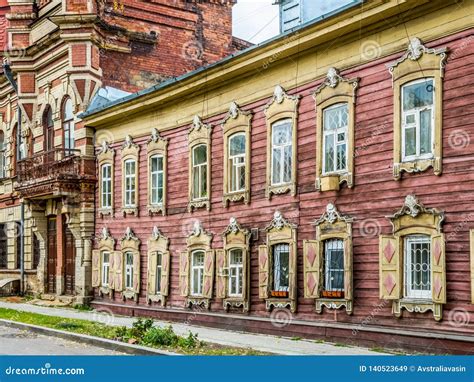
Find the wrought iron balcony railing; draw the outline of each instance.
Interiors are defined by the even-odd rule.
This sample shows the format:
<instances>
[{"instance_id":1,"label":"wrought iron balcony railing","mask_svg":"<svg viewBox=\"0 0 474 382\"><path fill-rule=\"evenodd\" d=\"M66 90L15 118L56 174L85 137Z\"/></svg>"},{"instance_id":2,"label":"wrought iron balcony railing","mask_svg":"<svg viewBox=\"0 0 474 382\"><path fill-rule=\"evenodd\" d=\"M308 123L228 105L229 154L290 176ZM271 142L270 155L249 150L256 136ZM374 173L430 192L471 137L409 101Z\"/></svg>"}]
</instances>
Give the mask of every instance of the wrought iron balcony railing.
<instances>
[{"instance_id":1,"label":"wrought iron balcony railing","mask_svg":"<svg viewBox=\"0 0 474 382\"><path fill-rule=\"evenodd\" d=\"M17 167L17 182L20 184L33 181L46 180L73 179L79 177L81 173L81 165L80 150L53 149L49 151L37 154L19 161Z\"/></svg>"}]
</instances>

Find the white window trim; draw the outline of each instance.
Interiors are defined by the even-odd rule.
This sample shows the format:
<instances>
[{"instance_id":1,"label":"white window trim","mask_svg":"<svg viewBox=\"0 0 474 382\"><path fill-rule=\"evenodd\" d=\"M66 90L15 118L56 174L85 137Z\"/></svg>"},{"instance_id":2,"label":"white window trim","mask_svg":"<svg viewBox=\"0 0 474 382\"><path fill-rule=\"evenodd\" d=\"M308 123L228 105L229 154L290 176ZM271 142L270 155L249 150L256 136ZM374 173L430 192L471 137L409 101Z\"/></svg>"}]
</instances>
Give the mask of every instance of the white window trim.
<instances>
[{"instance_id":1,"label":"white window trim","mask_svg":"<svg viewBox=\"0 0 474 382\"><path fill-rule=\"evenodd\" d=\"M434 93L436 90L434 77L427 77L417 80L408 82L402 85L400 93L401 97L400 107L401 117L401 130L402 154L402 162L409 162L419 160L434 158L435 111L435 95L433 94L433 102L431 106L425 106L412 109L408 111L403 111L404 97L404 88L408 86L415 85L419 83L423 83L432 80L433 92ZM431 140L430 145L431 149L431 153L424 154L420 154L420 131L421 127L420 122L420 113L427 110L431 110ZM406 145L405 136L405 129L415 127L416 153L418 154L407 156L405 155ZM415 124L406 125L406 116L414 113L415 119Z\"/></svg>"},{"instance_id":2,"label":"white window trim","mask_svg":"<svg viewBox=\"0 0 474 382\"><path fill-rule=\"evenodd\" d=\"M109 285L109 280L110 260L111 252L107 251L102 251L101 254L101 279L101 283L102 287L108 287ZM109 259L108 263L103 260L106 254L108 255ZM106 276L107 280L106 282L105 278Z\"/></svg>"},{"instance_id":3,"label":"white window trim","mask_svg":"<svg viewBox=\"0 0 474 382\"><path fill-rule=\"evenodd\" d=\"M415 300L419 299L426 300L432 300L432 291L431 268L431 240L430 236L426 235L408 235L404 240L404 272L405 276L404 279L404 290L406 299L411 299ZM412 289L412 283L410 267L411 269L411 263L410 244L418 242L429 243L430 247L430 253L428 254L428 258L430 261L430 265L428 271L430 279L430 289L424 290Z\"/></svg>"},{"instance_id":4,"label":"white window trim","mask_svg":"<svg viewBox=\"0 0 474 382\"><path fill-rule=\"evenodd\" d=\"M289 292L290 277L289 276L289 264L288 267L288 285L287 287L279 285L280 284L279 279L276 278L277 274L276 270L277 262L277 254L278 256L278 263L281 264L281 258L280 260L281 252L281 251L277 253L276 251L276 247L282 246L286 246L288 249L288 256L290 256L291 247L291 243L279 243L273 245L272 252L273 262L272 266L273 270L272 290L274 291L285 292ZM290 258L289 261L291 261Z\"/></svg>"},{"instance_id":5,"label":"white window trim","mask_svg":"<svg viewBox=\"0 0 474 382\"><path fill-rule=\"evenodd\" d=\"M196 196L194 192L196 188L194 183L196 178L194 177L195 171L199 172L198 180L199 184L198 190L201 191L207 192L208 187L204 190L202 189L203 179L203 168L206 168L206 174L205 178L207 183L207 171L209 171L208 167L208 146L205 144L197 144L192 149L192 167L193 171L192 176L193 187L192 189L193 197L193 201L209 199L209 195L204 195ZM206 161L200 164L195 164L195 150L202 146L206 148Z\"/></svg>"},{"instance_id":6,"label":"white window trim","mask_svg":"<svg viewBox=\"0 0 474 382\"><path fill-rule=\"evenodd\" d=\"M133 266L133 253L131 252L125 252L125 257L124 261L125 265L125 289L128 290L133 290L133 275L134 271ZM130 254L132 261L131 265L127 263L127 258ZM130 284L132 285L127 285L127 280L129 275L130 277Z\"/></svg>"},{"instance_id":7,"label":"white window trim","mask_svg":"<svg viewBox=\"0 0 474 382\"><path fill-rule=\"evenodd\" d=\"M137 169L137 163L135 159L128 159L124 161L125 178L124 187L125 197L124 204L126 208L136 208L136 191L137 181L136 177ZM128 174L128 166L131 162L134 164L134 169L133 173ZM127 180L130 180L130 185L133 180L133 188L127 188ZM135 194L132 199L132 193Z\"/></svg>"},{"instance_id":8,"label":"white window trim","mask_svg":"<svg viewBox=\"0 0 474 382\"><path fill-rule=\"evenodd\" d=\"M289 146L292 150L291 155L291 160L293 160L293 150L295 149L293 146L293 128L294 128L292 119L287 118L277 121L271 125L271 137L270 135L271 142L270 146L271 154L271 166L270 170L271 182L271 186L278 186L290 184L292 183L293 175L293 164L290 168L290 180L287 182L282 181L280 182L274 182L274 174L273 170L274 166L274 149L277 148L279 149L279 155L281 158L280 179L284 179L284 149ZM274 145L273 140L274 128L281 125L287 124L289 122L290 130L290 138L288 143L281 145Z\"/></svg>"},{"instance_id":9,"label":"white window trim","mask_svg":"<svg viewBox=\"0 0 474 382\"><path fill-rule=\"evenodd\" d=\"M345 280L343 279L343 284L342 288L336 288L332 286L332 283L328 276L331 274L331 270L341 272L343 277L345 277L344 272L344 267L335 269L330 266L333 262L331 257L331 261L328 261L327 242L330 241L340 241L341 245L343 261L345 257L344 250L344 244L343 239L339 239L335 238L336 239L328 239L324 241L324 273L324 284L325 291L332 292L344 292L344 284Z\"/></svg>"},{"instance_id":10,"label":"white window trim","mask_svg":"<svg viewBox=\"0 0 474 382\"><path fill-rule=\"evenodd\" d=\"M245 191L245 178L243 187L233 190L232 187L232 182L237 185L239 183L237 174L238 174L237 168L244 168L244 177L247 171L246 166L247 165L246 160L246 153L247 149L246 134L245 132L239 132L241 133L236 133L232 135L228 138L228 148L229 156L228 160L232 162L230 167L229 180L229 193L239 193ZM231 155L231 140L239 136L243 136L245 144L245 148L242 154L235 155ZM243 163L235 163L239 158L243 158ZM235 179L232 178L233 168L234 170Z\"/></svg>"},{"instance_id":11,"label":"white window trim","mask_svg":"<svg viewBox=\"0 0 474 382\"><path fill-rule=\"evenodd\" d=\"M162 263L163 253L161 252L156 252L155 256L157 256L157 262L156 273L155 278L156 276L155 289L155 293L158 295L162 294L161 293L161 285L162 267Z\"/></svg>"},{"instance_id":12,"label":"white window trim","mask_svg":"<svg viewBox=\"0 0 474 382\"><path fill-rule=\"evenodd\" d=\"M243 290L243 284L244 280L242 279L243 275L243 257L244 255L243 250L234 248L228 251L228 262L229 266L228 273L228 292L229 290L228 297L242 297L242 293L231 293L232 287L231 289L232 281L232 269L236 269L236 290ZM232 264L231 260L232 256L232 252L236 250L241 250L242 262L239 264Z\"/></svg>"},{"instance_id":13,"label":"white window trim","mask_svg":"<svg viewBox=\"0 0 474 382\"><path fill-rule=\"evenodd\" d=\"M164 186L164 156L160 154L155 154L157 155L154 155L149 158L150 162L150 205L153 206L162 206L163 204ZM161 186L162 194L161 201L156 203L153 199L153 195L154 191L158 192L159 188L158 184L154 184L153 181L154 176L156 176L156 180L158 180L160 175L161 175L162 179L162 188ZM151 164L154 159L158 159L158 161L161 157L162 165L162 170L160 170L152 171L152 166Z\"/></svg>"},{"instance_id":14,"label":"white window trim","mask_svg":"<svg viewBox=\"0 0 474 382\"><path fill-rule=\"evenodd\" d=\"M196 250L191 253L191 295L194 296L201 296L202 294L203 289L204 273L204 269L205 251L201 250ZM201 289L196 292L194 289L195 271L196 269L198 272L198 277L201 281L198 285L198 289ZM202 254L203 258L203 264L201 265L195 265L195 255L199 253L199 254Z\"/></svg>"},{"instance_id":15,"label":"white window trim","mask_svg":"<svg viewBox=\"0 0 474 382\"><path fill-rule=\"evenodd\" d=\"M335 175L344 174L348 172L348 162L347 158L348 152L348 124L343 127L337 129L331 130L326 130L324 122L324 113L329 110L339 107L346 104L348 113L349 113L349 106L347 102L341 102L327 107L323 111L323 116L322 120L323 122L322 130L323 134L322 147L322 175ZM346 159L345 168L340 170L326 171L326 136L331 135L333 136L334 152L334 164L336 168L337 162L337 147L342 144L345 144L346 148ZM344 132L345 140L341 143L337 143L337 135Z\"/></svg>"},{"instance_id":16,"label":"white window trim","mask_svg":"<svg viewBox=\"0 0 474 382\"><path fill-rule=\"evenodd\" d=\"M107 200L106 196L110 195L110 200L112 203L112 164L108 163L105 163L101 165L101 208L104 209L111 209L113 205L106 205L105 201ZM109 168L110 174L109 178L104 176L104 172L105 168ZM109 188L104 187L105 184L108 184Z\"/></svg>"}]
</instances>

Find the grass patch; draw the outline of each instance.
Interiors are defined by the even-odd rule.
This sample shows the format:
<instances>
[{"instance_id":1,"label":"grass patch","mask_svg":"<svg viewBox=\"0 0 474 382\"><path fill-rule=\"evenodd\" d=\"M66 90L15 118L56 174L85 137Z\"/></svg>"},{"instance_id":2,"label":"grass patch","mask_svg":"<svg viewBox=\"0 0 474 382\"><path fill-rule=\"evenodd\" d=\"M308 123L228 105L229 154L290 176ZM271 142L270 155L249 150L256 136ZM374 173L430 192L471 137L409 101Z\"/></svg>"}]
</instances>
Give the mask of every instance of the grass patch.
<instances>
[{"instance_id":1,"label":"grass patch","mask_svg":"<svg viewBox=\"0 0 474 382\"><path fill-rule=\"evenodd\" d=\"M198 355L265 355L265 353L249 349L218 345L205 342L199 340L197 334L189 332L188 336L180 336L176 334L170 326L164 328L155 326L152 320L147 320L139 319L134 322L132 328L110 326L100 323L92 321L59 317L19 311L5 308L0 308L0 319L4 319L23 323L30 324L76 333L141 345L183 354Z\"/></svg>"},{"instance_id":2,"label":"grass patch","mask_svg":"<svg viewBox=\"0 0 474 382\"><path fill-rule=\"evenodd\" d=\"M94 309L91 306L83 304L74 304L72 308L79 311L91 311Z\"/></svg>"}]
</instances>

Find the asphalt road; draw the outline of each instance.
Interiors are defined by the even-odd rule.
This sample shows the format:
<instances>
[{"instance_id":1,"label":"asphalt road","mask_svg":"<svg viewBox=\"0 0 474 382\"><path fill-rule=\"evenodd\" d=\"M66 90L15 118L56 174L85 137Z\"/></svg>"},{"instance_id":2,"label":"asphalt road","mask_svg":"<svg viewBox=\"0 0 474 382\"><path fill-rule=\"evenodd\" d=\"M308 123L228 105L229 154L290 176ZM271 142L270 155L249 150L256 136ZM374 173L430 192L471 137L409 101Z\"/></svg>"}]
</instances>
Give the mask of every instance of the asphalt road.
<instances>
[{"instance_id":1,"label":"asphalt road","mask_svg":"<svg viewBox=\"0 0 474 382\"><path fill-rule=\"evenodd\" d=\"M66 340L54 337L50 337L33 333L28 331L2 326L0 326L0 355L123 355L121 353L89 345Z\"/></svg>"}]
</instances>

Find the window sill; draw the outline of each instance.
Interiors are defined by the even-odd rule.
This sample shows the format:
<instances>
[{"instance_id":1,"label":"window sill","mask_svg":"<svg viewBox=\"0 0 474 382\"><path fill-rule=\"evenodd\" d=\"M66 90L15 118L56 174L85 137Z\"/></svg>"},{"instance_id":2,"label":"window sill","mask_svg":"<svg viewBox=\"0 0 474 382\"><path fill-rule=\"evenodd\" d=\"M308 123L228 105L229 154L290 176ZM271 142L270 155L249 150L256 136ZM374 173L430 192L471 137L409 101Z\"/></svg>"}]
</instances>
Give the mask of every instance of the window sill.
<instances>
[{"instance_id":1,"label":"window sill","mask_svg":"<svg viewBox=\"0 0 474 382\"><path fill-rule=\"evenodd\" d=\"M328 191L337 191L340 189L340 185L345 181L349 189L353 187L353 178L352 173L348 172L344 172L342 173L333 173L322 175L316 179L316 189L321 192Z\"/></svg>"},{"instance_id":2,"label":"window sill","mask_svg":"<svg viewBox=\"0 0 474 382\"><path fill-rule=\"evenodd\" d=\"M210 202L209 198L205 198L203 199L197 199L189 201L188 206L188 211L191 212L195 209L207 207L206 208L209 212L210 210Z\"/></svg>"},{"instance_id":3,"label":"window sill","mask_svg":"<svg viewBox=\"0 0 474 382\"><path fill-rule=\"evenodd\" d=\"M122 209L122 213L125 218L126 216L127 215L131 215L138 216L138 207L123 207Z\"/></svg>"},{"instance_id":4,"label":"window sill","mask_svg":"<svg viewBox=\"0 0 474 382\"><path fill-rule=\"evenodd\" d=\"M296 185L294 182L290 182L292 183L288 183L279 185L267 185L265 194L267 198L271 198L272 194L275 195L283 194L289 192L290 192L292 196L296 196Z\"/></svg>"},{"instance_id":5,"label":"window sill","mask_svg":"<svg viewBox=\"0 0 474 382\"><path fill-rule=\"evenodd\" d=\"M286 298L281 298L276 297L272 298L268 298L265 300L266 306L266 310L269 311L273 308L276 309L282 309L289 308L293 314L296 310L296 302L294 299Z\"/></svg>"},{"instance_id":6,"label":"window sill","mask_svg":"<svg viewBox=\"0 0 474 382\"><path fill-rule=\"evenodd\" d=\"M423 159L419 159L408 161L403 161L399 163L394 163L393 170L393 175L396 180L400 179L402 172L413 173L421 172L425 171L432 166L435 175L441 175L442 169L441 162L442 162L440 157L434 157L432 158Z\"/></svg>"},{"instance_id":7,"label":"window sill","mask_svg":"<svg viewBox=\"0 0 474 382\"><path fill-rule=\"evenodd\" d=\"M103 295L107 295L111 296L112 294L112 288L111 290L110 286L100 286L98 290L99 292L99 296L102 297Z\"/></svg>"},{"instance_id":8,"label":"window sill","mask_svg":"<svg viewBox=\"0 0 474 382\"><path fill-rule=\"evenodd\" d=\"M152 204L147 206L147 209L149 216L160 213L164 216L166 215L166 211L164 205L162 204L158 204L154 205Z\"/></svg>"},{"instance_id":9,"label":"window sill","mask_svg":"<svg viewBox=\"0 0 474 382\"><path fill-rule=\"evenodd\" d=\"M105 216L112 216L113 218L113 209L111 208L100 208L98 211L100 216L102 217Z\"/></svg>"},{"instance_id":10,"label":"window sill","mask_svg":"<svg viewBox=\"0 0 474 382\"><path fill-rule=\"evenodd\" d=\"M402 318L402 308L412 313L425 313L429 311L433 311L433 316L437 322L442 319L442 303L436 303L429 299L414 299L404 298L399 300L394 300L392 303L392 313L398 318Z\"/></svg>"},{"instance_id":11,"label":"window sill","mask_svg":"<svg viewBox=\"0 0 474 382\"><path fill-rule=\"evenodd\" d=\"M323 310L323 306L329 309L340 309L345 307L347 315L352 315L353 307L352 300L341 298L317 298L315 304L315 309L317 313L321 314Z\"/></svg>"},{"instance_id":12,"label":"window sill","mask_svg":"<svg viewBox=\"0 0 474 382\"><path fill-rule=\"evenodd\" d=\"M224 207L228 206L230 202L236 202L242 200L243 200L245 204L248 204L250 200L250 195L249 191L245 190L243 191L231 192L223 194L223 203Z\"/></svg>"},{"instance_id":13,"label":"window sill","mask_svg":"<svg viewBox=\"0 0 474 382\"><path fill-rule=\"evenodd\" d=\"M204 308L208 310L210 309L210 298L208 298L200 296L190 296L185 299L185 307L190 309L194 307L200 307Z\"/></svg>"},{"instance_id":14,"label":"window sill","mask_svg":"<svg viewBox=\"0 0 474 382\"><path fill-rule=\"evenodd\" d=\"M132 299L136 302L138 303L138 298L139 294L135 292L136 291L129 289L127 289L122 292L122 299L124 300L128 299Z\"/></svg>"},{"instance_id":15,"label":"window sill","mask_svg":"<svg viewBox=\"0 0 474 382\"><path fill-rule=\"evenodd\" d=\"M225 311L229 311L230 308L242 308L242 309L244 313L248 313L249 309L249 304L248 300L241 296L229 296L229 297L223 300L223 307Z\"/></svg>"},{"instance_id":16,"label":"window sill","mask_svg":"<svg viewBox=\"0 0 474 382\"><path fill-rule=\"evenodd\" d=\"M147 297L147 303L151 305L152 302L159 303L160 303L163 308L166 304L166 297L160 294L148 294Z\"/></svg>"}]
</instances>

